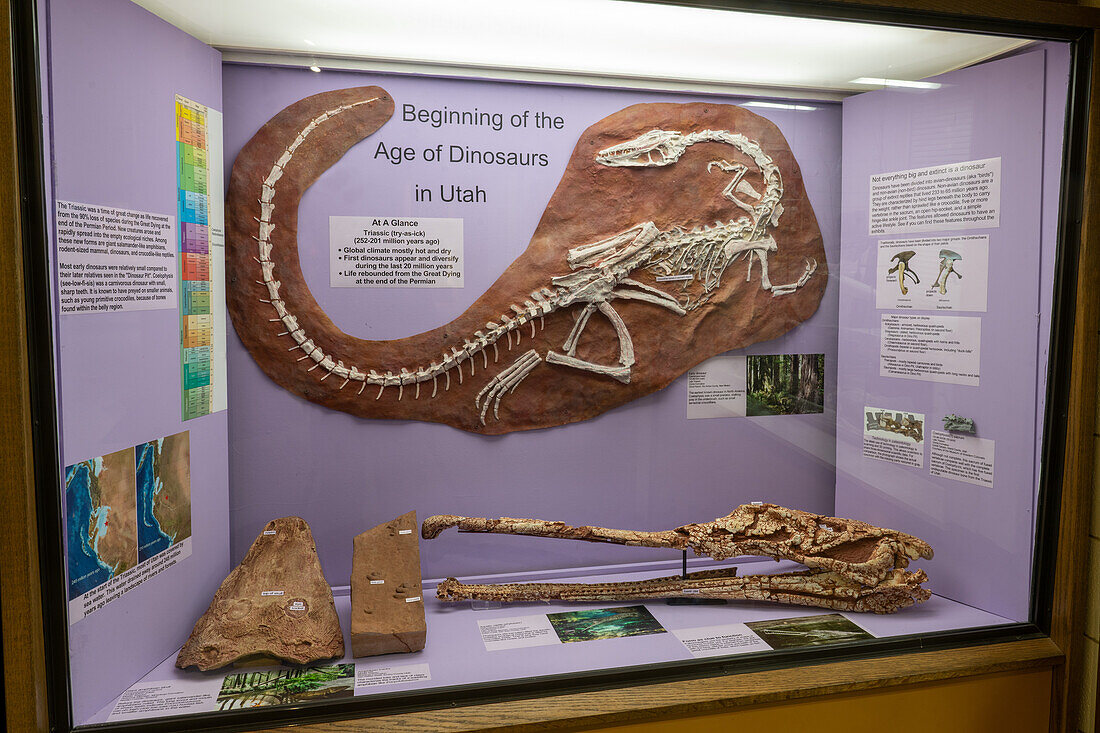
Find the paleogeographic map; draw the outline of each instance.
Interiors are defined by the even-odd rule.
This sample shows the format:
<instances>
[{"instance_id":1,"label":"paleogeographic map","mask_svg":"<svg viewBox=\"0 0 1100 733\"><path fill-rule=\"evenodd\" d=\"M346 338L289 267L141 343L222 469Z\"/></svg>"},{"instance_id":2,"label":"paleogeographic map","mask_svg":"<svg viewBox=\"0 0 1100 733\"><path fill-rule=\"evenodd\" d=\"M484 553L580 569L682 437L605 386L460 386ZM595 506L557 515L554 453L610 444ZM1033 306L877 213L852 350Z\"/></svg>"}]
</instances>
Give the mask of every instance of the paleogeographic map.
<instances>
[{"instance_id":1,"label":"paleogeographic map","mask_svg":"<svg viewBox=\"0 0 1100 733\"><path fill-rule=\"evenodd\" d=\"M141 562L148 559L189 537L191 532L190 454L189 431L140 444L136 449L135 464L137 485L139 554Z\"/></svg>"},{"instance_id":2,"label":"paleogeographic map","mask_svg":"<svg viewBox=\"0 0 1100 733\"><path fill-rule=\"evenodd\" d=\"M134 452L132 447L66 467L66 493L69 587L69 600L75 599L134 566L138 563Z\"/></svg>"}]
</instances>

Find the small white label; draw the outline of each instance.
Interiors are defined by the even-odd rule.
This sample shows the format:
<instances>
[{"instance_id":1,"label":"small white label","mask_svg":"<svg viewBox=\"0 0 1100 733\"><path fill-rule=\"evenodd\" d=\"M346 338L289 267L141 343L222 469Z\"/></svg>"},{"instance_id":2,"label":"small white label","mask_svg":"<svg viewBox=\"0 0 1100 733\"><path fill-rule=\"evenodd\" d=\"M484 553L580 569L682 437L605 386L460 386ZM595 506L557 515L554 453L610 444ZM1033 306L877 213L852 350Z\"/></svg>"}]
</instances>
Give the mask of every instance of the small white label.
<instances>
[{"instance_id":1,"label":"small white label","mask_svg":"<svg viewBox=\"0 0 1100 733\"><path fill-rule=\"evenodd\" d=\"M882 313L881 318L880 347L880 376L963 385L977 387L979 383L982 317L975 317Z\"/></svg>"},{"instance_id":2,"label":"small white label","mask_svg":"<svg viewBox=\"0 0 1100 733\"><path fill-rule=\"evenodd\" d=\"M371 585L380 585L385 583L385 581L383 580L370 580L369 583Z\"/></svg>"},{"instance_id":3,"label":"small white label","mask_svg":"<svg viewBox=\"0 0 1100 733\"><path fill-rule=\"evenodd\" d=\"M289 607L289 610L296 611L302 611L306 610L305 605L303 601L293 601Z\"/></svg>"},{"instance_id":4,"label":"small white label","mask_svg":"<svg viewBox=\"0 0 1100 733\"><path fill-rule=\"evenodd\" d=\"M1001 157L916 169L887 172L870 176L869 195L869 234L995 228L1000 227Z\"/></svg>"},{"instance_id":5,"label":"small white label","mask_svg":"<svg viewBox=\"0 0 1100 733\"><path fill-rule=\"evenodd\" d=\"M486 651L490 651L549 645L557 645L562 643L547 616L543 615L490 619L477 621L479 629Z\"/></svg>"},{"instance_id":6,"label":"small white label","mask_svg":"<svg viewBox=\"0 0 1100 733\"><path fill-rule=\"evenodd\" d=\"M275 591L273 589L268 591L262 591L261 596L283 596L285 591L281 590Z\"/></svg>"},{"instance_id":7,"label":"small white label","mask_svg":"<svg viewBox=\"0 0 1100 733\"><path fill-rule=\"evenodd\" d=\"M764 502L760 501L754 501L750 503L755 506L762 506Z\"/></svg>"},{"instance_id":8,"label":"small white label","mask_svg":"<svg viewBox=\"0 0 1100 733\"><path fill-rule=\"evenodd\" d=\"M413 530L409 529L402 529L404 530L399 530L398 533L400 535L404 535L411 534Z\"/></svg>"},{"instance_id":9,"label":"small white label","mask_svg":"<svg viewBox=\"0 0 1100 733\"><path fill-rule=\"evenodd\" d=\"M718 418L745 417L747 413L747 358L743 356L718 356L704 362L687 373L687 397L686 418L690 420Z\"/></svg>"},{"instance_id":10,"label":"small white label","mask_svg":"<svg viewBox=\"0 0 1100 733\"><path fill-rule=\"evenodd\" d=\"M432 680L428 663L420 664L367 668L363 662L356 664L356 689L418 682Z\"/></svg>"},{"instance_id":11,"label":"small white label","mask_svg":"<svg viewBox=\"0 0 1100 733\"><path fill-rule=\"evenodd\" d=\"M676 275L656 276L655 279L658 282L687 281L693 279L693 275L689 273L685 274Z\"/></svg>"},{"instance_id":12,"label":"small white label","mask_svg":"<svg viewBox=\"0 0 1100 733\"><path fill-rule=\"evenodd\" d=\"M725 625L678 630L672 632L694 657L704 657L765 651L771 648L746 625L738 623Z\"/></svg>"},{"instance_id":13,"label":"small white label","mask_svg":"<svg viewBox=\"0 0 1100 733\"><path fill-rule=\"evenodd\" d=\"M929 468L931 475L961 481L988 488L994 488L994 472L995 440L933 430L932 435Z\"/></svg>"},{"instance_id":14,"label":"small white label","mask_svg":"<svg viewBox=\"0 0 1100 733\"><path fill-rule=\"evenodd\" d=\"M390 216L330 216L330 287L388 288L462 288L464 284L463 218L397 218Z\"/></svg>"},{"instance_id":15,"label":"small white label","mask_svg":"<svg viewBox=\"0 0 1100 733\"><path fill-rule=\"evenodd\" d=\"M175 240L175 217L157 213L126 210L76 202L56 201L56 220L58 303L62 315L93 312L107 313L138 310L175 309L177 304L177 282ZM204 268L210 255L204 255L202 260ZM199 281L209 278L198 274Z\"/></svg>"},{"instance_id":16,"label":"small white label","mask_svg":"<svg viewBox=\"0 0 1100 733\"><path fill-rule=\"evenodd\" d=\"M137 683L124 692L118 700L108 718L109 722L191 713L212 711L216 709L216 698L223 682L223 676L209 678L202 676L198 679L189 678Z\"/></svg>"},{"instance_id":17,"label":"small white label","mask_svg":"<svg viewBox=\"0 0 1100 733\"><path fill-rule=\"evenodd\" d=\"M405 599L405 602L408 603L417 602L421 600L421 599L421 596L411 597Z\"/></svg>"},{"instance_id":18,"label":"small white label","mask_svg":"<svg viewBox=\"0 0 1100 733\"><path fill-rule=\"evenodd\" d=\"M685 589L681 592L684 594L699 594L701 590L697 589Z\"/></svg>"},{"instance_id":19,"label":"small white label","mask_svg":"<svg viewBox=\"0 0 1100 733\"><path fill-rule=\"evenodd\" d=\"M275 530L266 530L262 533L265 535L274 535L278 532Z\"/></svg>"}]
</instances>

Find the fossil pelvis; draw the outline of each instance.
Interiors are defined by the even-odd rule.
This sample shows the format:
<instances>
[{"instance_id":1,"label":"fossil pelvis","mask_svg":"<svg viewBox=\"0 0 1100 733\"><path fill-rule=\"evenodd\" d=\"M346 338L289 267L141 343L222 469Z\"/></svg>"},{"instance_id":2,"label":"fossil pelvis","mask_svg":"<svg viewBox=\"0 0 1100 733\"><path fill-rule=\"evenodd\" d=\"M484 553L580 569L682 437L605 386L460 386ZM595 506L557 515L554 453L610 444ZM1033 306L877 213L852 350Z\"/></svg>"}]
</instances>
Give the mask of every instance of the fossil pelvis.
<instances>
[{"instance_id":1,"label":"fossil pelvis","mask_svg":"<svg viewBox=\"0 0 1100 733\"><path fill-rule=\"evenodd\" d=\"M528 246L492 286L455 320L431 331L392 341L363 340L343 333L319 307L302 277L297 244L298 205L304 191L351 147L380 128L393 113L393 99L379 86L320 93L278 112L243 148L233 166L228 199L228 303L237 333L264 371L287 390L322 405L364 417L429 420L489 435L581 421L663 387L696 364L716 354L780 336L814 314L822 297L828 274L820 233L788 144L773 124L737 106L704 103L635 105L603 119L584 132Z\"/></svg>"}]
</instances>

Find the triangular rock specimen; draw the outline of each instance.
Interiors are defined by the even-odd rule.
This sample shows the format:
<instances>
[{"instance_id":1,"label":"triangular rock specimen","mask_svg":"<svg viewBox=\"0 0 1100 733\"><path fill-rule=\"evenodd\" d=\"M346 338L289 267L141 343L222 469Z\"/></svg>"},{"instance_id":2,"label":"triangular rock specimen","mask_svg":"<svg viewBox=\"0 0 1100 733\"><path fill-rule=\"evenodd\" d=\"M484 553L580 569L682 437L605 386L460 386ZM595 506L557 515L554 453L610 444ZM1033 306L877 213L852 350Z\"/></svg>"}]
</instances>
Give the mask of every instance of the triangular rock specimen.
<instances>
[{"instance_id":1,"label":"triangular rock specimen","mask_svg":"<svg viewBox=\"0 0 1100 733\"><path fill-rule=\"evenodd\" d=\"M176 666L180 668L195 666L204 671L255 657L271 657L293 663L302 664L344 656L344 641L331 590L322 572L311 531L306 521L298 517L284 517L269 522L242 561L223 582L177 657Z\"/></svg>"},{"instance_id":2,"label":"triangular rock specimen","mask_svg":"<svg viewBox=\"0 0 1100 733\"><path fill-rule=\"evenodd\" d=\"M425 613L421 593L421 573L418 543L418 524L415 512L410 512L355 537L351 586L352 607L351 642L353 657L417 651L424 648L426 639Z\"/></svg>"}]
</instances>

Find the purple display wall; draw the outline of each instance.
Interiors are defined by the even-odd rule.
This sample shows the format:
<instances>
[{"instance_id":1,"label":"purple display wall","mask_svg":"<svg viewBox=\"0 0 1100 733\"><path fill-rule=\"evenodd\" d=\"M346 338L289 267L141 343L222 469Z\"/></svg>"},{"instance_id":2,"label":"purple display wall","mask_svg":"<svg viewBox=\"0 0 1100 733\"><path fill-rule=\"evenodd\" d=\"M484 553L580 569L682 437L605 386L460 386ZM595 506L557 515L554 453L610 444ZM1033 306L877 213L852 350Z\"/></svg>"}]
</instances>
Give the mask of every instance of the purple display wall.
<instances>
[{"instance_id":1,"label":"purple display wall","mask_svg":"<svg viewBox=\"0 0 1100 733\"><path fill-rule=\"evenodd\" d=\"M845 100L841 267L836 512L916 534L932 543L937 557L926 565L934 592L1022 622L1028 618L1035 505L1034 491L1045 379L1058 185L1068 57L1063 47L1051 47L932 78L940 88L876 91ZM988 311L947 314L981 317L979 386L968 386L880 376L880 317L898 311L876 308L876 259L880 240L960 235L989 235ZM996 228L869 235L869 182L872 175L997 157L1001 158L1000 219ZM978 437L995 441L993 488L931 475L928 436L942 429L941 418L951 412L974 419ZM924 467L915 468L862 456L866 405L925 414Z\"/></svg>"},{"instance_id":2,"label":"purple display wall","mask_svg":"<svg viewBox=\"0 0 1100 733\"><path fill-rule=\"evenodd\" d=\"M62 467L186 430L190 432L192 555L68 627L74 713L78 724L179 647L228 570L227 420L225 411L182 423L180 401L179 315L175 309L67 314L56 321L60 360L58 364ZM176 216L175 97L177 93L215 109L221 109L221 63L220 54L126 0L50 0L48 22L49 65L44 71L52 110L47 164L53 172L53 199Z\"/></svg>"},{"instance_id":3,"label":"purple display wall","mask_svg":"<svg viewBox=\"0 0 1100 733\"><path fill-rule=\"evenodd\" d=\"M825 353L827 389L825 414L686 421L686 380L585 423L489 438L437 424L361 419L320 407L284 391L265 376L231 331L229 338L231 519L232 558L239 561L267 520L294 513L311 523L327 578L334 586L348 583L353 535L402 513L536 517L616 527L656 529L722 516L744 501L763 500L821 512L833 511L837 290L831 281L818 313L784 337L748 348L754 354ZM353 148L304 195L298 216L302 271L314 296L340 329L359 338L386 339L407 336L448 322L484 292L525 247L583 129L609 114L638 102L742 102L746 100L647 92L251 66L227 65L224 73L226 182L234 155L268 119L293 102L324 90L378 84L392 94L398 111L382 129ZM333 215L462 217L466 263L464 289L403 289L329 288L329 217ZM422 546L423 575L429 578L674 559L667 551L508 537L447 534ZM778 124L798 160L832 266L839 258L840 106L808 101L809 109L755 109ZM546 168L427 163L419 158L394 165L378 154L379 144L421 149L438 144L545 153ZM404 103L421 110L478 110L514 114L543 112L564 119L561 129L519 129L420 124L401 120ZM486 203L414 202L416 184L430 188L454 184L486 191ZM726 276L745 277L740 262Z\"/></svg>"}]
</instances>

